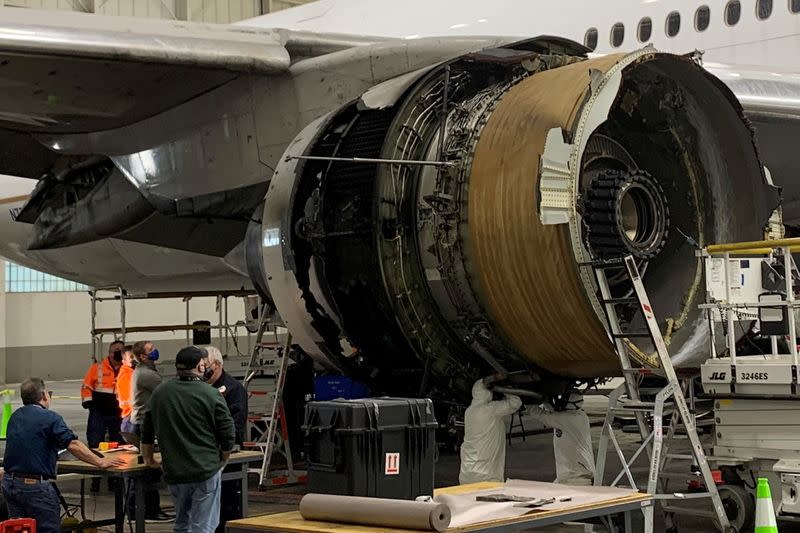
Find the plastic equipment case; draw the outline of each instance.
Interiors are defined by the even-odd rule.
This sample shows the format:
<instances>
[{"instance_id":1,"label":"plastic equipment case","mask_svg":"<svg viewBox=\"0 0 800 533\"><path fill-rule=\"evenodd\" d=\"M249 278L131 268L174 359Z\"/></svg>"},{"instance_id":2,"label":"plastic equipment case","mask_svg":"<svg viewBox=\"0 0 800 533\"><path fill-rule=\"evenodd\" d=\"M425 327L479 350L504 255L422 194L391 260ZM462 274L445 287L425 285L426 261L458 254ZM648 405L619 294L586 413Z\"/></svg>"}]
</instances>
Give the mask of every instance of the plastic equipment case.
<instances>
[{"instance_id":1,"label":"plastic equipment case","mask_svg":"<svg viewBox=\"0 0 800 533\"><path fill-rule=\"evenodd\" d=\"M306 407L304 428L308 460L308 483L310 492L401 499L412 499L422 495L432 495L434 478L435 431L438 425L434 416L433 405L430 399L372 398L368 399L310 402Z\"/></svg>"}]
</instances>

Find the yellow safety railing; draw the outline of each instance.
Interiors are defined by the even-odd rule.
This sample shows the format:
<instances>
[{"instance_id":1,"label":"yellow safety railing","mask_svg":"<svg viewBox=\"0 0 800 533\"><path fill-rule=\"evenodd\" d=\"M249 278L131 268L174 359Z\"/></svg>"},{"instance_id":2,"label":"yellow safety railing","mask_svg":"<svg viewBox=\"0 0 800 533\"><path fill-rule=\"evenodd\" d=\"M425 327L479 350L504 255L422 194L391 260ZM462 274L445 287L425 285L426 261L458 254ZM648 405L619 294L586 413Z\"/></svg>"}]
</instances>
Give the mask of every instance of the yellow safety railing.
<instances>
[{"instance_id":1,"label":"yellow safety railing","mask_svg":"<svg viewBox=\"0 0 800 533\"><path fill-rule=\"evenodd\" d=\"M771 253L775 248L784 248L788 247L792 253L796 252L800 252L800 238L787 238L782 239L754 241L722 244L713 244L706 247L706 252L712 255L720 254L728 252L740 255L759 255Z\"/></svg>"}]
</instances>

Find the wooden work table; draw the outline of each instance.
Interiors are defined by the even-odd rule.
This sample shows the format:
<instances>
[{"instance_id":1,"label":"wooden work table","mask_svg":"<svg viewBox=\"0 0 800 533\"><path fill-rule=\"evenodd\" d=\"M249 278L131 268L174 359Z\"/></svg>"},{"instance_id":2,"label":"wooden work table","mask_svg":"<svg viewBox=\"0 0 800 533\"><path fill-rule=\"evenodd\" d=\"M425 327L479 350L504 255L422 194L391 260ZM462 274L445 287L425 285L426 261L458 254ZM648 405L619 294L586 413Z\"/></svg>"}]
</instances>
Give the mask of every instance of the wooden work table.
<instances>
[{"instance_id":1,"label":"wooden work table","mask_svg":"<svg viewBox=\"0 0 800 533\"><path fill-rule=\"evenodd\" d=\"M124 506L125 496L124 484L122 478L130 479L134 483L135 498L137 503L135 521L135 533L145 533L144 477L151 468L143 464L139 464L139 453L134 451L107 451L102 453L107 457L121 457L126 461L123 466L106 469L101 469L93 465L79 460L59 460L57 464L58 474L81 474L89 476L98 476L118 478L119 482L115 486L115 518L102 521L95 521L95 525L114 525L116 533L123 533L125 512ZM256 451L240 451L232 454L228 462L228 466L222 475L222 481L237 480L242 484L242 515L247 517L248 507L247 473L249 463L262 460L263 454ZM160 462L160 454L156 454L157 458Z\"/></svg>"},{"instance_id":2,"label":"wooden work table","mask_svg":"<svg viewBox=\"0 0 800 533\"><path fill-rule=\"evenodd\" d=\"M507 533L589 518L619 514L625 514L626 530L630 531L630 513L652 504L652 495L636 493L603 501L556 510L533 512L522 516L497 520L456 528L448 528L446 533L467 533L478 532ZM230 533L261 532L306 533L420 533L413 530L310 521L305 521L297 511L248 518L227 522L226 531ZM503 483L476 483L467 485L436 489L433 495L448 494L458 494L500 487Z\"/></svg>"}]
</instances>

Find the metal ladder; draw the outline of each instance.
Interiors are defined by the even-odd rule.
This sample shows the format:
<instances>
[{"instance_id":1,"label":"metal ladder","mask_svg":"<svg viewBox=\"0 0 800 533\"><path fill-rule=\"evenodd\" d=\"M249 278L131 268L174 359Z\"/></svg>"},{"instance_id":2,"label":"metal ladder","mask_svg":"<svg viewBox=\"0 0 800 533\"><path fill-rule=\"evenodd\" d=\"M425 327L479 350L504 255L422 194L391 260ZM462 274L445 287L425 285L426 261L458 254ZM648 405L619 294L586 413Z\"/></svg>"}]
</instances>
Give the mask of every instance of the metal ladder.
<instances>
[{"instance_id":1,"label":"metal ladder","mask_svg":"<svg viewBox=\"0 0 800 533\"><path fill-rule=\"evenodd\" d=\"M303 476L295 470L286 425L282 398L292 338L288 331L282 350L277 350L274 356L264 359L264 347L263 338L269 324L269 318L263 315L265 307L261 308L257 339L246 372L244 381L245 387L251 399L258 396L271 397L269 412L255 415L248 413L248 434L259 433L254 442L247 442L245 446L259 448L263 454L260 468L252 468L247 472L259 475L259 487L295 483L302 480ZM277 452L285 458L287 469L278 476L270 477L270 468L273 454ZM274 389L270 391L255 391L252 387L256 377L272 376L274 383Z\"/></svg>"},{"instance_id":2,"label":"metal ladder","mask_svg":"<svg viewBox=\"0 0 800 533\"><path fill-rule=\"evenodd\" d=\"M691 413L659 328L635 261L630 255L621 260L588 263L594 272L607 320L609 336L613 342L623 370L624 383L610 394L608 409L600 437L596 465L595 485L603 485L607 453L610 440L622 465L622 470L610 485L614 486L625 476L631 487L639 490L629 468L646 449L651 459L646 492L653 495L656 503L662 500L684 500L710 497L713 507L713 511L663 504L664 511L671 514L690 514L714 518L723 531L732 531L698 435L694 417ZM628 354L630 338L650 338L661 366L660 372L667 380L667 385L656 394L655 402L642 402L640 396L638 378L648 370L633 366ZM673 458L692 459L699 469L706 492L678 493L658 492L664 488L664 469L666 461ZM614 434L612 424L616 414L625 412L635 416L643 443L630 458L626 458ZM645 319L647 331L623 333L617 311L617 305L638 305ZM613 298L608 282L606 270L623 268L633 287L633 297ZM679 424L683 426L691 447L691 455L668 454L669 445ZM643 508L646 533L652 533L654 526L654 505ZM668 399L672 401L673 410L665 437L663 423L664 412ZM649 427L646 415L652 416L653 429ZM620 401L625 394L629 398L626 403Z\"/></svg>"}]
</instances>

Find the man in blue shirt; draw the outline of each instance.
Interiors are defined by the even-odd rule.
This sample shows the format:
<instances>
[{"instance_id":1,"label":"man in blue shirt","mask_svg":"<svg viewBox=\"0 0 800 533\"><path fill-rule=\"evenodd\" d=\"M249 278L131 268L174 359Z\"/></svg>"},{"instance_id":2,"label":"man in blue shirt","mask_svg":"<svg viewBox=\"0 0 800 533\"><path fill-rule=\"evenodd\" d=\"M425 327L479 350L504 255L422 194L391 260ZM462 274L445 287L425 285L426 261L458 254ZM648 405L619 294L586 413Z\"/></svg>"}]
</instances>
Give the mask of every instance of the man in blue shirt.
<instances>
[{"instance_id":1,"label":"man in blue shirt","mask_svg":"<svg viewBox=\"0 0 800 533\"><path fill-rule=\"evenodd\" d=\"M37 531L41 533L57 533L61 531L59 500L53 481L56 477L56 466L58 451L66 449L78 459L104 469L124 465L124 460L118 457L111 459L97 457L67 426L62 417L49 409L51 395L46 391L44 382L39 378L30 378L21 384L21 397L24 405L13 413L8 423L2 489L11 518L34 518L37 523Z\"/></svg>"}]
</instances>

